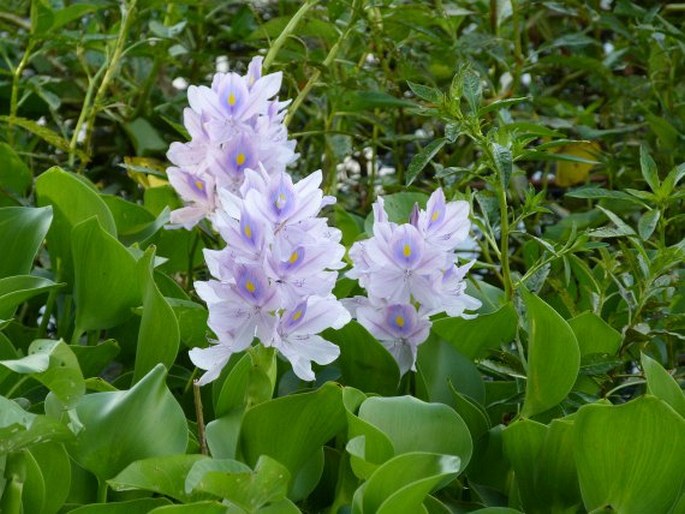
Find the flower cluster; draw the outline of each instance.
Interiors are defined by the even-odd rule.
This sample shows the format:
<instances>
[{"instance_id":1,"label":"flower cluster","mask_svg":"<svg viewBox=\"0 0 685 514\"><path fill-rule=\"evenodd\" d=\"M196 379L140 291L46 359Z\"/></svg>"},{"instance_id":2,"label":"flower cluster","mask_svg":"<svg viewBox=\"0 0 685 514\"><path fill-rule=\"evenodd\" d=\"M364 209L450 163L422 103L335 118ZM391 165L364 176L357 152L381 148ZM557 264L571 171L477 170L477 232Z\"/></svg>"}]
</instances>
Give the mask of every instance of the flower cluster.
<instances>
[{"instance_id":1,"label":"flower cluster","mask_svg":"<svg viewBox=\"0 0 685 514\"><path fill-rule=\"evenodd\" d=\"M381 197L374 205L373 237L354 243L349 253L354 265L347 276L358 280L360 285L367 290L368 297L356 297L346 301L346 306L363 326L383 344L396 359L402 373L415 369L417 348L428 336L430 328L429 316L442 312L450 316L468 317L465 311L479 308L481 302L465 293L465 275L474 262L457 267L454 249L467 237L470 226L468 218L469 206L465 201L446 202L443 191L439 188L430 196L425 211L414 206L409 223L399 225L389 221Z\"/></svg>"},{"instance_id":2,"label":"flower cluster","mask_svg":"<svg viewBox=\"0 0 685 514\"><path fill-rule=\"evenodd\" d=\"M283 121L288 102L280 102L276 96L280 88L282 77L281 72L262 75L262 57L254 57L250 63L246 75L242 76L234 72L215 74L211 88L204 86L189 86L188 91L189 108L184 109L184 124L192 139L187 143L171 143L167 156L174 165L166 170L170 181L186 205L171 213L171 224L189 229L206 217L213 223L219 208L218 191L223 188L236 193L243 182L245 170L256 169L259 162L272 176L284 172L286 165L298 158L294 152L295 142L287 139L287 131Z\"/></svg>"},{"instance_id":3,"label":"flower cluster","mask_svg":"<svg viewBox=\"0 0 685 514\"><path fill-rule=\"evenodd\" d=\"M351 319L349 313L331 293L346 249L339 243L343 234L337 229L329 227L326 220L317 216L321 208L334 202L334 198L324 196L319 186L322 178L320 170L294 184L288 173L269 174L262 165L257 171L246 169L244 182L237 196L224 189L219 191L221 208L217 213L215 225L228 246L221 250L205 250L205 257L213 280L195 283L196 291L209 306L209 325L218 337L218 342L205 349L196 348L190 351L191 360L200 368L208 370L200 379L199 384L208 383L216 378L232 354L247 349L256 336L265 347L274 347L291 362L295 374L303 380L313 381L312 362L327 364L336 359L340 348L317 335L327 327L341 328Z\"/></svg>"}]
</instances>

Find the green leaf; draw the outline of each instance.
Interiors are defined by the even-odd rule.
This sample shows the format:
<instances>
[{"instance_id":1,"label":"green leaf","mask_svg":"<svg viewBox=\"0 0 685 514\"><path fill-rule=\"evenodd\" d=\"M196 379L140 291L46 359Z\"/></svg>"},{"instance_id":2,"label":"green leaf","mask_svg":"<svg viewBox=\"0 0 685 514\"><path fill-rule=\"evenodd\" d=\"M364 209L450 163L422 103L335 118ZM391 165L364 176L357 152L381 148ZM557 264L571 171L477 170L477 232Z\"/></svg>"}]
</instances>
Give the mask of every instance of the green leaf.
<instances>
[{"instance_id":1,"label":"green leaf","mask_svg":"<svg viewBox=\"0 0 685 514\"><path fill-rule=\"evenodd\" d=\"M37 205L52 205L53 211L53 221L47 234L47 243L53 268L56 272L57 280L73 283L72 243L72 227L93 216L97 217L104 231L111 235L116 237L116 226L111 213L92 185L72 174L64 171L57 167L53 167L36 178Z\"/></svg>"},{"instance_id":2,"label":"green leaf","mask_svg":"<svg viewBox=\"0 0 685 514\"><path fill-rule=\"evenodd\" d=\"M503 432L505 454L512 464L517 484L525 512L535 513L558 512L577 512L582 501L579 488L574 459L573 425L570 421L554 420L549 427L533 421L524 419L516 422L506 428Z\"/></svg>"},{"instance_id":3,"label":"green leaf","mask_svg":"<svg viewBox=\"0 0 685 514\"><path fill-rule=\"evenodd\" d=\"M14 117L12 123L17 126L21 127L58 149L66 153L70 153L69 142L56 132L40 124L33 120L21 117ZM74 154L82 161L88 161L88 155L78 148L73 150ZM10 116L0 115L0 121L9 124Z\"/></svg>"},{"instance_id":4,"label":"green leaf","mask_svg":"<svg viewBox=\"0 0 685 514\"><path fill-rule=\"evenodd\" d=\"M24 275L30 272L39 249L49 229L52 219L52 208L5 207L0 209L0 238L3 242L3 256L0 260L0 278L16 275Z\"/></svg>"},{"instance_id":5,"label":"green leaf","mask_svg":"<svg viewBox=\"0 0 685 514\"><path fill-rule=\"evenodd\" d=\"M107 481L110 487L115 491L144 490L167 496L184 503L205 499L206 495L191 494L186 488L186 477L198 462L212 460L205 456L197 454L193 455L172 455L153 457L136 461L130 464L115 477Z\"/></svg>"},{"instance_id":6,"label":"green leaf","mask_svg":"<svg viewBox=\"0 0 685 514\"><path fill-rule=\"evenodd\" d=\"M397 390L400 378L399 369L396 362L390 353L363 327L355 321L352 321L339 330L328 330L322 335L325 339L334 343L340 347L340 355L336 361L342 375L342 383L359 389L366 392L388 395L394 394Z\"/></svg>"},{"instance_id":7,"label":"green leaf","mask_svg":"<svg viewBox=\"0 0 685 514\"><path fill-rule=\"evenodd\" d=\"M528 377L522 415L528 417L546 411L561 402L571 390L578 374L580 363L580 352L576 338L570 326L555 310L538 297L523 289L522 294L527 310L528 332Z\"/></svg>"},{"instance_id":8,"label":"green leaf","mask_svg":"<svg viewBox=\"0 0 685 514\"><path fill-rule=\"evenodd\" d=\"M26 196L32 184L32 173L30 169L21 159L14 150L14 149L4 142L0 142L0 173L0 189L14 194L20 197ZM0 221L3 217L0 213Z\"/></svg>"},{"instance_id":9,"label":"green leaf","mask_svg":"<svg viewBox=\"0 0 685 514\"><path fill-rule=\"evenodd\" d=\"M622 337L620 333L614 329L598 316L590 311L586 311L571 319L568 322L576 337L581 356L585 356L593 354L602 354L615 355L618 351L621 345Z\"/></svg>"},{"instance_id":10,"label":"green leaf","mask_svg":"<svg viewBox=\"0 0 685 514\"><path fill-rule=\"evenodd\" d=\"M575 457L585 509L591 511L610 505L614 511L624 514L635 514L651 512L668 512L679 498L685 472L685 420L659 399L647 396L619 406L597 404L584 406L577 413L575 419Z\"/></svg>"},{"instance_id":11,"label":"green leaf","mask_svg":"<svg viewBox=\"0 0 685 514\"><path fill-rule=\"evenodd\" d=\"M381 514L415 514L421 511L422 502L431 491L455 478L461 468L461 463L459 458L455 456L420 452L412 452L395 457L379 467L371 477L355 492L352 507L352 514L372 513Z\"/></svg>"},{"instance_id":12,"label":"green leaf","mask_svg":"<svg viewBox=\"0 0 685 514\"><path fill-rule=\"evenodd\" d=\"M63 505L68 495L71 483L71 463L68 454L61 443L48 443L35 445L28 450L39 468L44 482L47 493L44 498L42 509L39 514L56 514Z\"/></svg>"},{"instance_id":13,"label":"green leaf","mask_svg":"<svg viewBox=\"0 0 685 514\"><path fill-rule=\"evenodd\" d=\"M45 484L40 468L30 452L29 453L26 449L6 456L5 471L5 476L10 480L10 488L18 485L14 502L20 496L21 509L10 508L3 497L0 501L0 509L3 513L7 511L41 513L46 493ZM0 474L0 483L4 482Z\"/></svg>"},{"instance_id":14,"label":"green leaf","mask_svg":"<svg viewBox=\"0 0 685 514\"><path fill-rule=\"evenodd\" d=\"M652 191L656 193L660 188L660 182L658 173L658 169L655 162L649 153L647 146L643 143L640 148L640 164L642 176Z\"/></svg>"},{"instance_id":15,"label":"green leaf","mask_svg":"<svg viewBox=\"0 0 685 514\"><path fill-rule=\"evenodd\" d=\"M471 457L473 446L471 437L467 426L458 414L451 408L443 404L435 403L427 403L410 396L400 397L371 397L363 402L359 410L359 418L381 430L391 441L395 455L412 452L427 452L458 456L463 467L467 465Z\"/></svg>"},{"instance_id":16,"label":"green leaf","mask_svg":"<svg viewBox=\"0 0 685 514\"><path fill-rule=\"evenodd\" d=\"M647 381L647 386L649 393L659 398L670 405L670 406L685 419L685 395L675 379L655 360L643 353L641 356L641 362Z\"/></svg>"},{"instance_id":17,"label":"green leaf","mask_svg":"<svg viewBox=\"0 0 685 514\"><path fill-rule=\"evenodd\" d=\"M64 284L57 284L48 279L36 276L28 275L16 275L0 279L0 319L6 319L12 317L17 308L26 301L31 298L54 289L62 288Z\"/></svg>"},{"instance_id":18,"label":"green leaf","mask_svg":"<svg viewBox=\"0 0 685 514\"><path fill-rule=\"evenodd\" d=\"M431 142L413 156L407 169L406 176L406 180L405 184L408 186L412 184L419 174L441 149L447 142L447 138L440 138Z\"/></svg>"},{"instance_id":19,"label":"green leaf","mask_svg":"<svg viewBox=\"0 0 685 514\"><path fill-rule=\"evenodd\" d=\"M96 218L91 218L74 227L72 236L73 256L75 269L74 300L76 307L76 327L81 331L111 328L124 322L132 315L131 309L141 304L141 289L138 270L140 266L128 250L113 236L106 232Z\"/></svg>"},{"instance_id":20,"label":"green leaf","mask_svg":"<svg viewBox=\"0 0 685 514\"><path fill-rule=\"evenodd\" d=\"M46 416L33 414L24 410L15 402L0 396L0 454L9 453L38 444L54 441L65 441L73 436L69 429L57 420Z\"/></svg>"},{"instance_id":21,"label":"green leaf","mask_svg":"<svg viewBox=\"0 0 685 514\"><path fill-rule=\"evenodd\" d=\"M482 98L482 85L481 80L477 73L469 68L464 70L463 75L462 95L466 100L471 113L477 113L479 109Z\"/></svg>"},{"instance_id":22,"label":"green leaf","mask_svg":"<svg viewBox=\"0 0 685 514\"><path fill-rule=\"evenodd\" d=\"M152 369L157 363L161 363L170 369L176 358L180 342L180 335L178 323L173 310L159 290L154 280L153 271L154 249L149 249L137 263L139 280L143 291L143 312L138 337L133 380L135 382L139 380Z\"/></svg>"},{"instance_id":23,"label":"green leaf","mask_svg":"<svg viewBox=\"0 0 685 514\"><path fill-rule=\"evenodd\" d=\"M234 459L228 459L206 458L198 460L192 466L188 472L185 479L184 488L186 493L190 493L196 489L204 477L209 473L251 473L252 471L248 466Z\"/></svg>"},{"instance_id":24,"label":"green leaf","mask_svg":"<svg viewBox=\"0 0 685 514\"><path fill-rule=\"evenodd\" d=\"M327 383L316 391L283 397L261 403L250 409L245 414L241 430L239 447L248 465L254 466L260 456L265 455L273 458L287 467L293 478L297 476L300 470L325 443L345 428L345 417L340 386L332 383Z\"/></svg>"},{"instance_id":25,"label":"green leaf","mask_svg":"<svg viewBox=\"0 0 685 514\"><path fill-rule=\"evenodd\" d=\"M660 210L656 209L651 209L653 210L648 211L641 216L638 222L638 232L641 238L645 241L649 239L655 230L661 214Z\"/></svg>"},{"instance_id":26,"label":"green leaf","mask_svg":"<svg viewBox=\"0 0 685 514\"><path fill-rule=\"evenodd\" d=\"M249 512L255 512L261 507L267 504L284 500L288 491L288 485L290 481L290 474L286 468L278 462L266 456L261 456L258 461L254 471L231 472L213 471L206 472L193 486L193 490L209 493L219 498L226 499L232 504L239 506Z\"/></svg>"},{"instance_id":27,"label":"green leaf","mask_svg":"<svg viewBox=\"0 0 685 514\"><path fill-rule=\"evenodd\" d=\"M501 344L511 342L515 338L518 321L516 311L511 303L507 303L494 312L480 315L476 318L468 320L461 318L444 318L434 322L432 330L443 339L451 344L462 354L472 359L485 357L489 349L498 348Z\"/></svg>"},{"instance_id":28,"label":"green leaf","mask_svg":"<svg viewBox=\"0 0 685 514\"><path fill-rule=\"evenodd\" d=\"M439 89L432 87L408 81L407 80L407 84L413 93L418 97L428 102L438 105L442 104L444 100L444 95Z\"/></svg>"},{"instance_id":29,"label":"green leaf","mask_svg":"<svg viewBox=\"0 0 685 514\"><path fill-rule=\"evenodd\" d=\"M217 502L207 502L198 502L181 505L171 505L158 507L148 513L149 514L227 514L227 507Z\"/></svg>"},{"instance_id":30,"label":"green leaf","mask_svg":"<svg viewBox=\"0 0 685 514\"><path fill-rule=\"evenodd\" d=\"M98 503L85 505L69 511L70 514L148 514L155 511L159 508L170 504L169 500L162 498L142 498L127 501L107 503Z\"/></svg>"},{"instance_id":31,"label":"green leaf","mask_svg":"<svg viewBox=\"0 0 685 514\"><path fill-rule=\"evenodd\" d=\"M513 169L513 160L511 152L508 148L502 146L497 143L492 143L491 147L495 170L498 174L502 188L506 190L508 187Z\"/></svg>"},{"instance_id":32,"label":"green leaf","mask_svg":"<svg viewBox=\"0 0 685 514\"><path fill-rule=\"evenodd\" d=\"M103 341L99 342L94 346L87 346L75 345L69 346L77 358L84 377L98 377L106 366L120 353L120 347L116 341L112 339Z\"/></svg>"},{"instance_id":33,"label":"green leaf","mask_svg":"<svg viewBox=\"0 0 685 514\"><path fill-rule=\"evenodd\" d=\"M76 410L83 427L76 440L68 449L73 458L83 467L102 479L112 478L134 461L150 457L184 453L188 438L186 419L183 410L165 385L164 381L166 374L164 367L160 364L128 391L104 392L85 395L77 405Z\"/></svg>"},{"instance_id":34,"label":"green leaf","mask_svg":"<svg viewBox=\"0 0 685 514\"><path fill-rule=\"evenodd\" d=\"M72 406L85 392L85 384L77 358L67 344L60 340L39 339L31 343L28 350L28 355L22 359L0 361L2 365L18 373L31 375L34 379L42 383L49 389L67 406Z\"/></svg>"},{"instance_id":35,"label":"green leaf","mask_svg":"<svg viewBox=\"0 0 685 514\"><path fill-rule=\"evenodd\" d=\"M128 134L134 146L137 156L146 156L156 154L165 151L169 146L167 142L163 140L156 129L144 118L138 118L125 124L124 128Z\"/></svg>"},{"instance_id":36,"label":"green leaf","mask_svg":"<svg viewBox=\"0 0 685 514\"><path fill-rule=\"evenodd\" d=\"M84 3L79 3L61 7L54 12L54 18L50 30L53 31L66 25L73 21L80 20L84 15L98 10L98 6Z\"/></svg>"},{"instance_id":37,"label":"green leaf","mask_svg":"<svg viewBox=\"0 0 685 514\"><path fill-rule=\"evenodd\" d=\"M44 0L32 0L31 3L30 17L31 21L31 34L39 36L44 35L51 27L53 23L54 15L48 4L46 4Z\"/></svg>"},{"instance_id":38,"label":"green leaf","mask_svg":"<svg viewBox=\"0 0 685 514\"><path fill-rule=\"evenodd\" d=\"M485 392L481 375L473 362L454 348L453 346L432 334L426 341L419 346L417 360L417 396L432 402L441 402L453 406L454 398L450 389L450 384L458 391L469 396L478 402L483 402L485 398Z\"/></svg>"}]
</instances>

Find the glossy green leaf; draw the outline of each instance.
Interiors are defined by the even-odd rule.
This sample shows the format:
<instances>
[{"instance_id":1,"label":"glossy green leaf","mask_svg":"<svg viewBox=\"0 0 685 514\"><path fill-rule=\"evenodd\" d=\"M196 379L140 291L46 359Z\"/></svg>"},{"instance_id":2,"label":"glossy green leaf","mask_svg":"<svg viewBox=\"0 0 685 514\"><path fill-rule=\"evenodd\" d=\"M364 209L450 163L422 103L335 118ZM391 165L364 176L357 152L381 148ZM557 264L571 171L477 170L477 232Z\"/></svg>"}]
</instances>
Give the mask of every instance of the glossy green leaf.
<instances>
[{"instance_id":1,"label":"glossy green leaf","mask_svg":"<svg viewBox=\"0 0 685 514\"><path fill-rule=\"evenodd\" d=\"M164 498L141 498L127 501L107 503L96 503L79 507L70 511L70 514L147 514L160 507L170 505L170 501Z\"/></svg>"},{"instance_id":2,"label":"glossy green leaf","mask_svg":"<svg viewBox=\"0 0 685 514\"><path fill-rule=\"evenodd\" d=\"M366 392L387 395L391 395L395 393L399 384L400 374L398 366L391 354L363 327L357 321L352 321L339 330L326 330L324 338L340 346L340 355L336 361L342 375L342 382L346 385L357 388Z\"/></svg>"},{"instance_id":3,"label":"glossy green leaf","mask_svg":"<svg viewBox=\"0 0 685 514\"><path fill-rule=\"evenodd\" d=\"M133 462L150 457L184 453L188 438L186 419L182 409L165 385L165 368L160 364L128 391L105 392L89 394L83 397L76 407L77 414L83 426L74 443L69 448L70 454L82 466L103 479L112 478Z\"/></svg>"},{"instance_id":4,"label":"glossy green leaf","mask_svg":"<svg viewBox=\"0 0 685 514\"><path fill-rule=\"evenodd\" d=\"M685 420L659 399L647 396L619 406L603 405L586 405L579 410L575 418L575 457L583 500L586 508L590 511L609 505L616 511L625 514L634 514L650 512L668 512L678 499L685 475Z\"/></svg>"},{"instance_id":5,"label":"glossy green leaf","mask_svg":"<svg viewBox=\"0 0 685 514\"><path fill-rule=\"evenodd\" d=\"M561 402L571 390L578 374L580 363L580 353L575 335L566 321L551 307L535 295L523 290L523 298L527 309L528 331L529 335L528 346L528 377L522 415L529 417L547 410Z\"/></svg>"},{"instance_id":6,"label":"glossy green leaf","mask_svg":"<svg viewBox=\"0 0 685 514\"><path fill-rule=\"evenodd\" d=\"M647 386L649 393L659 398L670 405L670 406L685 419L685 395L675 379L656 361L643 353L641 356L641 362L647 381Z\"/></svg>"},{"instance_id":7,"label":"glossy green leaf","mask_svg":"<svg viewBox=\"0 0 685 514\"><path fill-rule=\"evenodd\" d=\"M503 432L505 454L513 467L521 501L525 512L535 513L576 511L581 504L581 500L574 459L573 432L573 423L556 420L548 427L535 421L523 419L507 427Z\"/></svg>"},{"instance_id":8,"label":"glossy green leaf","mask_svg":"<svg viewBox=\"0 0 685 514\"><path fill-rule=\"evenodd\" d=\"M148 514L227 514L227 507L217 502L207 502L197 502L184 505L171 505L158 507L148 512Z\"/></svg>"},{"instance_id":9,"label":"glossy green leaf","mask_svg":"<svg viewBox=\"0 0 685 514\"><path fill-rule=\"evenodd\" d=\"M75 268L74 299L76 306L76 328L82 331L110 328L122 323L132 315L131 309L141 304L141 289L137 261L118 240L103 229L97 219L92 218L74 227L73 234L73 257Z\"/></svg>"},{"instance_id":10,"label":"glossy green leaf","mask_svg":"<svg viewBox=\"0 0 685 514\"><path fill-rule=\"evenodd\" d=\"M242 462L232 459L203 458L205 459L198 459L192 466L186 475L184 486L185 493L190 493L194 491L202 481L205 476L209 473L227 474L232 473L238 474L251 473L251 468Z\"/></svg>"},{"instance_id":11,"label":"glossy green leaf","mask_svg":"<svg viewBox=\"0 0 685 514\"><path fill-rule=\"evenodd\" d=\"M178 323L173 310L159 290L154 280L153 271L154 250L150 248L138 262L138 274L143 293L143 311L138 338L133 381L138 381L158 363L163 364L170 369L176 358L180 342L180 335Z\"/></svg>"},{"instance_id":12,"label":"glossy green leaf","mask_svg":"<svg viewBox=\"0 0 685 514\"><path fill-rule=\"evenodd\" d=\"M638 222L638 232L641 238L645 241L649 239L654 232L656 228L661 215L661 211L657 209L653 209L648 211L641 216Z\"/></svg>"},{"instance_id":13,"label":"glossy green leaf","mask_svg":"<svg viewBox=\"0 0 685 514\"><path fill-rule=\"evenodd\" d=\"M372 424L358 417L357 412L366 397L362 392L346 386L343 391L343 404L345 408L348 432L346 450L350 456L351 466L356 476L366 479L373 473L378 466L394 456L394 448L388 436Z\"/></svg>"},{"instance_id":14,"label":"glossy green leaf","mask_svg":"<svg viewBox=\"0 0 685 514\"><path fill-rule=\"evenodd\" d=\"M217 417L225 415L236 409L244 409L245 405L245 398L249 381L250 371L252 367L252 362L250 354L245 354L232 366L217 395L214 407Z\"/></svg>"},{"instance_id":15,"label":"glossy green leaf","mask_svg":"<svg viewBox=\"0 0 685 514\"><path fill-rule=\"evenodd\" d=\"M513 160L511 150L496 143L492 143L491 148L492 154L496 171L499 177L501 186L506 190L508 188L513 168Z\"/></svg>"},{"instance_id":16,"label":"glossy green leaf","mask_svg":"<svg viewBox=\"0 0 685 514\"><path fill-rule=\"evenodd\" d=\"M581 356L596 354L602 354L615 355L619 349L621 344L622 338L621 334L610 326L603 320L595 314L589 311L586 311L571 319L568 322L576 337L580 351Z\"/></svg>"},{"instance_id":17,"label":"glossy green leaf","mask_svg":"<svg viewBox=\"0 0 685 514\"><path fill-rule=\"evenodd\" d=\"M290 475L287 469L276 461L266 456L261 456L258 461L254 471L240 472L207 471L193 487L193 490L209 493L219 498L225 499L249 512L254 512L266 504L284 500L287 493L290 480Z\"/></svg>"},{"instance_id":18,"label":"glossy green leaf","mask_svg":"<svg viewBox=\"0 0 685 514\"><path fill-rule=\"evenodd\" d=\"M316 391L283 397L262 403L248 410L245 414L241 430L239 448L248 464L254 466L261 455L269 456L286 466L294 478L298 472L323 445L345 427L345 415L342 403L341 387L332 383L327 383Z\"/></svg>"},{"instance_id":19,"label":"glossy green leaf","mask_svg":"<svg viewBox=\"0 0 685 514\"><path fill-rule=\"evenodd\" d=\"M3 242L3 255L0 261L0 278L16 275L27 275L31 270L37 253L50 227L53 217L52 207L39 208L19 207L6 207L0 208L0 238Z\"/></svg>"},{"instance_id":20,"label":"glossy green leaf","mask_svg":"<svg viewBox=\"0 0 685 514\"><path fill-rule=\"evenodd\" d=\"M29 299L52 290L61 288L64 284L57 284L48 279L31 275L17 275L0 279L0 319L12 317L18 307Z\"/></svg>"},{"instance_id":21,"label":"glossy green leaf","mask_svg":"<svg viewBox=\"0 0 685 514\"><path fill-rule=\"evenodd\" d=\"M470 398L455 390L450 383L450 389L453 396L453 405L455 410L467 425L473 439L474 443L490 429L490 422L486 413L483 407Z\"/></svg>"},{"instance_id":22,"label":"glossy green leaf","mask_svg":"<svg viewBox=\"0 0 685 514\"><path fill-rule=\"evenodd\" d=\"M39 339L30 344L27 357L9 361L0 361L2 365L18 373L29 374L36 380L42 383L49 389L67 406L72 406L85 392L85 385L82 373L77 359L69 346L65 342L46 339Z\"/></svg>"},{"instance_id":23,"label":"glossy green leaf","mask_svg":"<svg viewBox=\"0 0 685 514\"><path fill-rule=\"evenodd\" d=\"M0 454L9 453L38 444L56 441L64 441L70 439L73 435L69 429L60 422L52 418L27 412L15 402L0 396Z\"/></svg>"},{"instance_id":24,"label":"glossy green leaf","mask_svg":"<svg viewBox=\"0 0 685 514\"><path fill-rule=\"evenodd\" d=\"M374 474L357 491L354 496L352 507L352 514L415 514L421 511L421 504L429 493L437 487L445 484L456 477L461 467L460 457L420 452L413 452L400 455L390 460L378 468Z\"/></svg>"},{"instance_id":25,"label":"glossy green leaf","mask_svg":"<svg viewBox=\"0 0 685 514\"><path fill-rule=\"evenodd\" d=\"M432 402L441 402L452 406L454 398L450 389L450 385L459 392L468 396L478 402L483 403L485 396L485 392L481 374L473 362L454 348L453 346L432 334L426 341L419 346L417 361L417 396Z\"/></svg>"},{"instance_id":26,"label":"glossy green leaf","mask_svg":"<svg viewBox=\"0 0 685 514\"><path fill-rule=\"evenodd\" d=\"M32 184L32 174L30 168L24 163L11 146L4 142L0 142L0 163L3 163L0 167L0 191L4 190L19 196L25 196ZM2 219L2 214L0 214L0 219ZM2 272L0 276L5 276Z\"/></svg>"},{"instance_id":27,"label":"glossy green leaf","mask_svg":"<svg viewBox=\"0 0 685 514\"><path fill-rule=\"evenodd\" d=\"M43 509L46 494L45 483L40 468L31 453L26 450L24 450L8 455L5 465L5 477L10 483L10 487L17 486L18 491L14 491L15 495L14 502L20 495L21 510L14 512L30 512L41 513ZM0 511L3 512L13 510L4 504L4 497L0 502ZM2 479L2 475L0 475L0 482Z\"/></svg>"},{"instance_id":28,"label":"glossy green leaf","mask_svg":"<svg viewBox=\"0 0 685 514\"><path fill-rule=\"evenodd\" d=\"M71 466L68 454L61 443L48 443L46 444L39 444L31 447L29 451L39 468L44 482L47 493L45 496L40 514L56 514L60 509L67 498L71 483Z\"/></svg>"},{"instance_id":29,"label":"glossy green leaf","mask_svg":"<svg viewBox=\"0 0 685 514\"><path fill-rule=\"evenodd\" d=\"M70 347L78 359L81 370L84 377L98 377L106 366L120 353L120 347L117 342L112 339L99 342L94 346L71 345Z\"/></svg>"},{"instance_id":30,"label":"glossy green leaf","mask_svg":"<svg viewBox=\"0 0 685 514\"><path fill-rule=\"evenodd\" d=\"M103 230L109 235L116 236L116 226L111 213L92 185L80 178L57 167L53 167L39 176L36 181L37 202L39 206L51 205L53 210L53 221L47 234L47 244L57 279L72 283L74 265L72 261L72 228L91 217L96 216Z\"/></svg>"},{"instance_id":31,"label":"glossy green leaf","mask_svg":"<svg viewBox=\"0 0 685 514\"><path fill-rule=\"evenodd\" d=\"M359 410L359 418L380 429L391 440L395 455L416 451L458 456L463 466L467 465L471 457L473 446L468 427L453 409L443 404L435 403L427 403L410 396L400 397L370 397L362 403Z\"/></svg>"},{"instance_id":32,"label":"glossy green leaf","mask_svg":"<svg viewBox=\"0 0 685 514\"><path fill-rule=\"evenodd\" d=\"M149 491L170 497L182 502L188 502L207 499L201 495L193 495L186 491L186 477L195 464L200 461L211 460L207 457L199 454L185 455L180 454L153 457L136 461L130 464L115 477L107 481L111 488L116 491L123 491L139 489Z\"/></svg>"},{"instance_id":33,"label":"glossy green leaf","mask_svg":"<svg viewBox=\"0 0 685 514\"><path fill-rule=\"evenodd\" d=\"M518 323L516 312L511 303L501 307L493 313L481 314L477 318L468 320L461 318L444 318L436 321L431 329L443 339L453 345L459 352L468 357L473 359L485 357L489 349L498 347L503 343L509 343L514 339Z\"/></svg>"}]
</instances>

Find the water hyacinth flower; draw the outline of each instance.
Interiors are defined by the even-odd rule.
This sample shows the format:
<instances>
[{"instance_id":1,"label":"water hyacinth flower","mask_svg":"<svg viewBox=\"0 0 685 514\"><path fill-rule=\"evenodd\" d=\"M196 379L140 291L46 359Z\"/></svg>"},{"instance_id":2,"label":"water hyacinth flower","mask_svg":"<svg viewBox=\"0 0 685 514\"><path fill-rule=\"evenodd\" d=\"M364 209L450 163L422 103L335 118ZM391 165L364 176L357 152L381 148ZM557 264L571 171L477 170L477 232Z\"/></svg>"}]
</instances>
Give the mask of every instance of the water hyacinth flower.
<instances>
[{"instance_id":1,"label":"water hyacinth flower","mask_svg":"<svg viewBox=\"0 0 685 514\"><path fill-rule=\"evenodd\" d=\"M313 380L312 363L328 364L339 356L339 348L321 337L319 333L329 327L342 328L352 317L331 292L343 263L344 248L340 243L343 234L337 229L328 226L326 219L318 217L320 210L332 202L319 188L322 177L320 170L295 183L286 172L271 175L260 165L258 170L246 170L246 179L237 195L222 190L216 226L227 244L223 250L205 250L205 256L212 279L195 283L197 294L207 303L209 311L208 324L219 339L208 348L191 350L190 357L193 363L206 372L197 383L204 384L216 379L232 354L246 350L256 337L264 347L273 347L292 364L294 373L303 380Z\"/></svg>"},{"instance_id":2,"label":"water hyacinth flower","mask_svg":"<svg viewBox=\"0 0 685 514\"><path fill-rule=\"evenodd\" d=\"M233 72L215 74L211 87L190 85L187 91L190 108L184 109L184 124L190 136L190 141L184 143L176 142L171 144L167 156L173 165L168 170L170 181L187 206L172 213L170 226L190 229L204 217L214 223L219 207L218 196L222 188L236 194L244 182L246 169L256 169L260 164L270 174L279 174L298 157L294 151L295 141L288 140L287 130L283 122L288 101L282 102L276 98L283 78L281 72L262 75L262 57L256 57L249 64L247 74L243 76ZM189 192L177 177L172 181L172 175L179 175L178 169L194 177L202 177L208 186L204 189L205 198L201 199Z\"/></svg>"},{"instance_id":3,"label":"water hyacinth flower","mask_svg":"<svg viewBox=\"0 0 685 514\"><path fill-rule=\"evenodd\" d=\"M381 197L373 206L374 217L373 236L367 240L355 242L348 253L354 265L346 276L358 280L361 287L367 290L368 298L360 297L346 301L345 305L354 317L389 350L396 360L402 373L415 369L417 347L428 337L431 315L443 312L450 316L474 317L465 311L478 310L480 302L466 293L465 275L474 262L458 266L454 250L468 235L470 224L468 219L469 207L467 201L446 202L443 191L439 188L430 196L425 210L414 207L408 223L398 224L389 221Z\"/></svg>"}]
</instances>

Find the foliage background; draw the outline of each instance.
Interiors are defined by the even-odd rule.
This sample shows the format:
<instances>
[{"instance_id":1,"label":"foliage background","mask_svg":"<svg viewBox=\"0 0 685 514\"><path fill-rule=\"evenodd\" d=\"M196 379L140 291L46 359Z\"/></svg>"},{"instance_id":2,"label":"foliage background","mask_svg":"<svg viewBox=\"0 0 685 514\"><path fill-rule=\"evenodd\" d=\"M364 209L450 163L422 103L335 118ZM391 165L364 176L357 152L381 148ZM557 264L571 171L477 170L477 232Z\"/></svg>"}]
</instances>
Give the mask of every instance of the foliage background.
<instances>
[{"instance_id":1,"label":"foliage background","mask_svg":"<svg viewBox=\"0 0 685 514\"><path fill-rule=\"evenodd\" d=\"M0 273L0 355L2 508L10 512L132 512L206 501L196 509L223 509L216 500L227 497L239 512L401 511L382 502L407 484L399 501L408 512L462 512L506 506L528 512L591 511L609 505L622 512L683 512L682 466L685 402L682 395L685 311L683 195L685 111L683 8L681 4L657 2L398 1L262 2L60 2L7 0L0 11L0 214L3 248ZM319 384L300 384L284 364L251 353L202 394L212 460L201 463L188 347L206 344L206 312L193 293L192 282L205 276L201 249L219 244L209 230L167 231L162 228L177 199L164 180L168 143L185 138L180 115L187 102L183 85L208 83L217 68L243 71L253 54L266 50L268 68L285 72L281 98L293 98L288 125L302 156L291 172L301 177L321 167L327 191L338 196L340 204L330 213L348 245L368 231L367 214L376 195L385 194L398 220L437 186L473 204L474 241L465 251L479 256L471 288L486 304L477 320L439 320L419 359L419 374L400 380L393 362L361 327L353 325L329 336L343 351L339 363L320 372ZM405 428L424 437L406 442L391 429L407 413L418 422ZM242 498L229 497L239 474L252 482ZM352 295L357 285L341 278L337 294ZM278 439L262 427L287 427ZM459 456L461 464L426 455ZM193 480L200 493L183 492ZM109 510L93 510L105 499Z\"/></svg>"}]
</instances>

